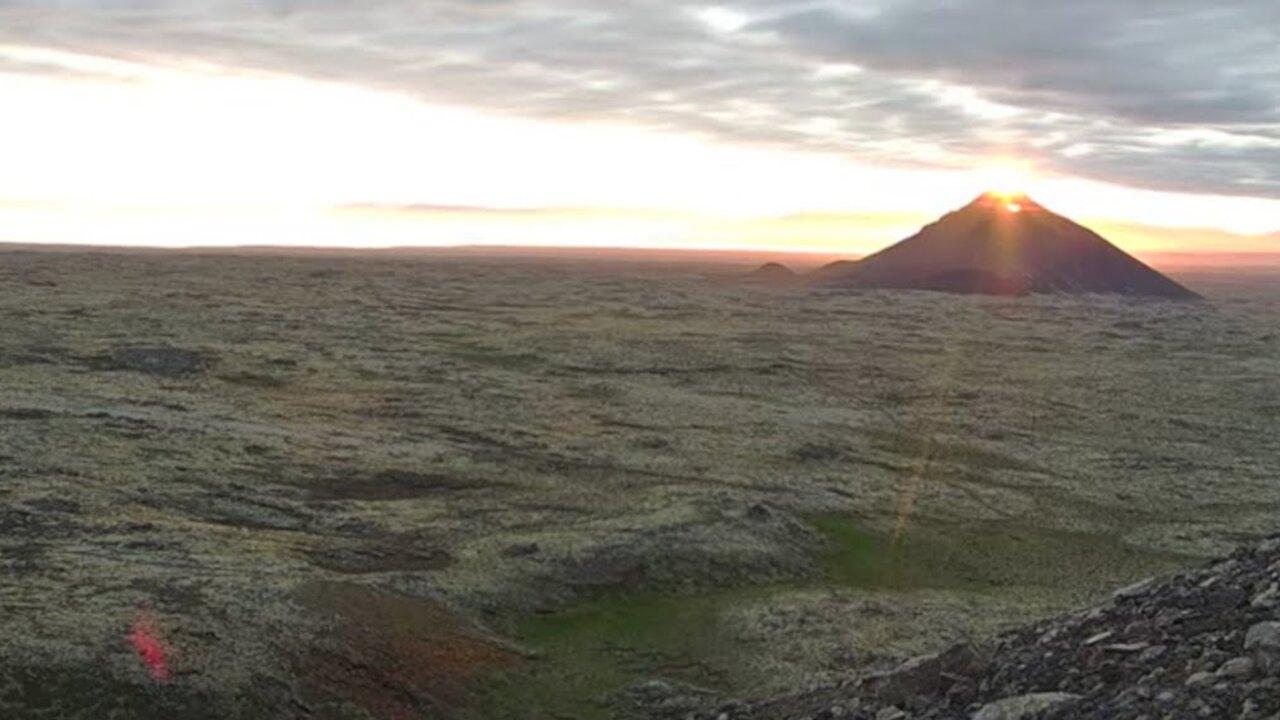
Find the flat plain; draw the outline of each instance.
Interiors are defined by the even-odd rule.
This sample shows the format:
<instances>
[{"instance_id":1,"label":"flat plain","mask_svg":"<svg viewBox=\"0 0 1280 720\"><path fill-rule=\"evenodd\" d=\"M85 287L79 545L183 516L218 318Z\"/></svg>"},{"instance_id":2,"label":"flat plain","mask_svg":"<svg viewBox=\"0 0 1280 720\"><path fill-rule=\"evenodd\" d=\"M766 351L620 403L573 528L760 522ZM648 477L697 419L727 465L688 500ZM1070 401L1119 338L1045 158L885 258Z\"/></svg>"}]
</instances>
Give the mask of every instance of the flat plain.
<instances>
[{"instance_id":1,"label":"flat plain","mask_svg":"<svg viewBox=\"0 0 1280 720\"><path fill-rule=\"evenodd\" d=\"M1183 566L1274 530L1280 507L1280 284L1276 275L1180 274L1206 302L1133 301L1101 296L997 298L889 291L846 292L737 283L745 267L717 263L462 256L36 252L0 251L0 716L41 718L512 718L644 716L657 706L803 687L1092 601L1119 584ZM154 639L161 652L139 652L138 636Z\"/></svg>"}]
</instances>

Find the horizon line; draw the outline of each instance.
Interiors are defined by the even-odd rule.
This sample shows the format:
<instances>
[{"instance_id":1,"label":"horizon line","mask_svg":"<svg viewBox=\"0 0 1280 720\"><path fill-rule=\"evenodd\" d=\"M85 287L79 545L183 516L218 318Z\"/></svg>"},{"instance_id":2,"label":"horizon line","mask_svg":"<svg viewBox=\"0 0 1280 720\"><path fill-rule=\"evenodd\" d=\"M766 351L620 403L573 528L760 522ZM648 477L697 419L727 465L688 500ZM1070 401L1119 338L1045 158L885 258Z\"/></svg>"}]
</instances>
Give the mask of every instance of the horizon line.
<instances>
[{"instance_id":1,"label":"horizon line","mask_svg":"<svg viewBox=\"0 0 1280 720\"><path fill-rule=\"evenodd\" d=\"M829 249L725 246L623 245L527 245L464 243L445 245L397 245L375 246L242 244L232 245L186 245L50 243L0 241L0 252L42 252L216 254L252 253L288 255L311 254L375 255L398 253L444 254L451 252L467 254L505 255L642 254L646 255L669 254L692 256L721 255L751 257L793 257L818 261L837 259L858 260L874 253L837 252ZM1280 266L1280 249L1273 251L1245 251L1181 250L1134 252L1129 254L1144 260L1182 261L1187 262L1216 260L1241 262L1243 267L1250 261L1260 261Z\"/></svg>"}]
</instances>

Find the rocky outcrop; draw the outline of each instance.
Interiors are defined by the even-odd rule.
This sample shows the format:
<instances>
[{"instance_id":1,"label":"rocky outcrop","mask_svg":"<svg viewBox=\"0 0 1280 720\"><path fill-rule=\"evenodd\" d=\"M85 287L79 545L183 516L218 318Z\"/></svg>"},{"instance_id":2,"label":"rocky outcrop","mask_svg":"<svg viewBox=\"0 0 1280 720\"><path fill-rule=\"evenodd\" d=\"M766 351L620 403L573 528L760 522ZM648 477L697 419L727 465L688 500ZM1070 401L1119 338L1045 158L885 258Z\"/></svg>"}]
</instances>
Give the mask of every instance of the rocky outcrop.
<instances>
[{"instance_id":1,"label":"rocky outcrop","mask_svg":"<svg viewBox=\"0 0 1280 720\"><path fill-rule=\"evenodd\" d=\"M1207 567L1168 578L1148 580L1116 591L1106 603L1074 614L1041 622L1006 634L981 647L959 645L937 654L914 658L887 672L866 675L843 684L755 703L731 702L693 717L703 720L769 719L848 720L1064 720L1068 718L1228 718L1232 720L1273 720L1280 717L1280 540L1280 535L1253 547L1247 547Z\"/></svg>"}]
</instances>

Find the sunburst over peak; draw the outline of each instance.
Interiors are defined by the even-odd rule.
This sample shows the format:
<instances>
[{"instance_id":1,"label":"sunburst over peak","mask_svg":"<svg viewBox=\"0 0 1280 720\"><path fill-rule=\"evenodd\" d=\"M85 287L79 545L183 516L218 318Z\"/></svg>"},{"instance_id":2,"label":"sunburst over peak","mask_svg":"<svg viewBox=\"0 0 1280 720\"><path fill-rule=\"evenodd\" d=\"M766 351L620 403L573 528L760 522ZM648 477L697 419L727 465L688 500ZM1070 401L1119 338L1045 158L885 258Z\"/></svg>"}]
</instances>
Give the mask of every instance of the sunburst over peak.
<instances>
[{"instance_id":1,"label":"sunburst over peak","mask_svg":"<svg viewBox=\"0 0 1280 720\"><path fill-rule=\"evenodd\" d=\"M1038 206L1026 193L1019 191L1005 191L989 190L981 194L975 201L974 204L982 207L1015 214L1034 209Z\"/></svg>"},{"instance_id":2,"label":"sunburst over peak","mask_svg":"<svg viewBox=\"0 0 1280 720\"><path fill-rule=\"evenodd\" d=\"M1007 199L1025 195L1027 189L1031 186L1033 175L1031 168L1025 162L1009 159L1005 159L974 170L974 179L983 187L987 189L987 194L1001 197Z\"/></svg>"}]
</instances>

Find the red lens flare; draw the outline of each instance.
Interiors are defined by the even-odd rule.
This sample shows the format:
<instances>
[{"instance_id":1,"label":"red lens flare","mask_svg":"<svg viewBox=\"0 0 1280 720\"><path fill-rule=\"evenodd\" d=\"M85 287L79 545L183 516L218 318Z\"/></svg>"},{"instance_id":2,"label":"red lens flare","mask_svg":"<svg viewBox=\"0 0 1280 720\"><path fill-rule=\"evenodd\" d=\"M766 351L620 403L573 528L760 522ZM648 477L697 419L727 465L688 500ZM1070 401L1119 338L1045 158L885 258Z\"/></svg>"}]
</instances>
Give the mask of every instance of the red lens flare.
<instances>
[{"instance_id":1,"label":"red lens flare","mask_svg":"<svg viewBox=\"0 0 1280 720\"><path fill-rule=\"evenodd\" d=\"M165 646L159 638L156 632L153 620L147 614L141 614L135 621L127 638L138 657L145 667L151 679L159 683L167 683L170 678L170 674Z\"/></svg>"}]
</instances>

